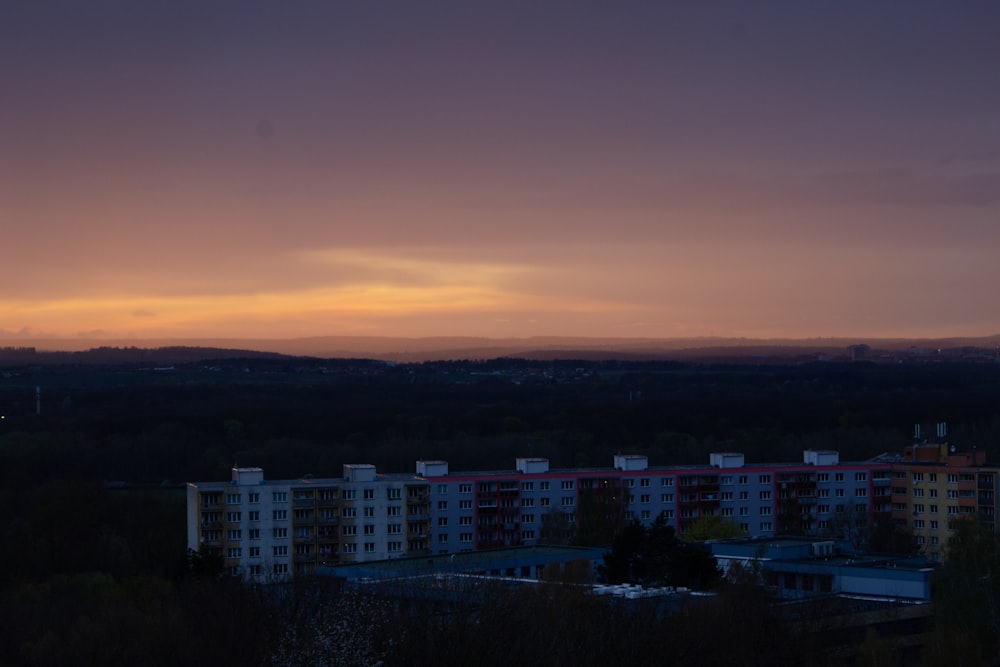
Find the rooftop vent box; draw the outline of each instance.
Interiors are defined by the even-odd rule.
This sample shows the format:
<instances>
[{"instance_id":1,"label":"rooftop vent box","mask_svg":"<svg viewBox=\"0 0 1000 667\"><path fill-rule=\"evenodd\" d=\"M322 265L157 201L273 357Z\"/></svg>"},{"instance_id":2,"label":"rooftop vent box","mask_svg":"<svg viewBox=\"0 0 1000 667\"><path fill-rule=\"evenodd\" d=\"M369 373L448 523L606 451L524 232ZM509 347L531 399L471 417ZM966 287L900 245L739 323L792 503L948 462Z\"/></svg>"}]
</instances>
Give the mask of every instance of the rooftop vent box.
<instances>
[{"instance_id":1,"label":"rooftop vent box","mask_svg":"<svg viewBox=\"0 0 1000 667\"><path fill-rule=\"evenodd\" d=\"M437 460L425 461L419 459L416 463L416 474L423 477L436 477L447 476L449 469L447 461Z\"/></svg>"},{"instance_id":2,"label":"rooftop vent box","mask_svg":"<svg viewBox=\"0 0 1000 667\"><path fill-rule=\"evenodd\" d=\"M545 458L516 458L516 470L521 473L526 474L544 473L549 471L549 461Z\"/></svg>"},{"instance_id":3,"label":"rooftop vent box","mask_svg":"<svg viewBox=\"0 0 1000 667\"><path fill-rule=\"evenodd\" d=\"M805 450L803 453L803 462L808 465L822 466L839 465L839 452L831 450Z\"/></svg>"},{"instance_id":4,"label":"rooftop vent box","mask_svg":"<svg viewBox=\"0 0 1000 667\"><path fill-rule=\"evenodd\" d=\"M375 481L376 477L376 467L371 464L343 464L343 476L345 481L356 482L368 482Z\"/></svg>"},{"instance_id":5,"label":"rooftop vent box","mask_svg":"<svg viewBox=\"0 0 1000 667\"><path fill-rule=\"evenodd\" d=\"M618 470L631 471L639 471L648 469L648 457L644 455L630 455L616 454L614 457L614 468Z\"/></svg>"},{"instance_id":6,"label":"rooftop vent box","mask_svg":"<svg viewBox=\"0 0 1000 667\"><path fill-rule=\"evenodd\" d=\"M721 453L710 453L710 465L719 468L740 468L744 466L745 458L742 453L726 452Z\"/></svg>"}]
</instances>

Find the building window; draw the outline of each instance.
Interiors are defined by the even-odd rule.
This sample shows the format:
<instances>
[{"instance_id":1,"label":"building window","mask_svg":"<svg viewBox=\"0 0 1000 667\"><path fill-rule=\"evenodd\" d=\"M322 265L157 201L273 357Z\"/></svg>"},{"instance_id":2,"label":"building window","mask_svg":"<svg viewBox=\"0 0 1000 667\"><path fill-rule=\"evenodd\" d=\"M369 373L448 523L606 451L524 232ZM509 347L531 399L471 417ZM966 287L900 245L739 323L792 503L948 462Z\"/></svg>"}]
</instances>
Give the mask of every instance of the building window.
<instances>
[{"instance_id":1,"label":"building window","mask_svg":"<svg viewBox=\"0 0 1000 667\"><path fill-rule=\"evenodd\" d=\"M252 522L256 522L260 520L260 511L248 511L248 520Z\"/></svg>"},{"instance_id":2,"label":"building window","mask_svg":"<svg viewBox=\"0 0 1000 667\"><path fill-rule=\"evenodd\" d=\"M855 474L855 481L860 482L868 481L867 480L867 472L858 472L856 473Z\"/></svg>"},{"instance_id":3,"label":"building window","mask_svg":"<svg viewBox=\"0 0 1000 667\"><path fill-rule=\"evenodd\" d=\"M288 533L288 529L283 527L279 528L275 527L277 528L273 528L272 534L274 538L282 539L283 538L287 538Z\"/></svg>"},{"instance_id":4,"label":"building window","mask_svg":"<svg viewBox=\"0 0 1000 667\"><path fill-rule=\"evenodd\" d=\"M233 530L230 530L228 534L228 539L231 541L238 541L242 539L242 531L237 529Z\"/></svg>"},{"instance_id":5,"label":"building window","mask_svg":"<svg viewBox=\"0 0 1000 667\"><path fill-rule=\"evenodd\" d=\"M342 491L342 500L356 500L356 489L346 489Z\"/></svg>"},{"instance_id":6,"label":"building window","mask_svg":"<svg viewBox=\"0 0 1000 667\"><path fill-rule=\"evenodd\" d=\"M855 490L855 497L867 497L867 491L868 491L867 487L857 487Z\"/></svg>"},{"instance_id":7,"label":"building window","mask_svg":"<svg viewBox=\"0 0 1000 667\"><path fill-rule=\"evenodd\" d=\"M765 506L759 508L759 515L762 516L771 516L772 512L772 508L770 507Z\"/></svg>"},{"instance_id":8,"label":"building window","mask_svg":"<svg viewBox=\"0 0 1000 667\"><path fill-rule=\"evenodd\" d=\"M272 519L277 521L278 520L287 520L287 510L281 509L283 510L272 510Z\"/></svg>"},{"instance_id":9,"label":"building window","mask_svg":"<svg viewBox=\"0 0 1000 667\"><path fill-rule=\"evenodd\" d=\"M447 511L448 507L448 504L447 500L439 500L437 504L437 509L440 511Z\"/></svg>"},{"instance_id":10,"label":"building window","mask_svg":"<svg viewBox=\"0 0 1000 667\"><path fill-rule=\"evenodd\" d=\"M470 532L460 533L460 542L467 543L471 543L473 540L473 534Z\"/></svg>"},{"instance_id":11,"label":"building window","mask_svg":"<svg viewBox=\"0 0 1000 667\"><path fill-rule=\"evenodd\" d=\"M772 492L770 491L763 491L759 492L759 499L762 500L770 500L772 497Z\"/></svg>"},{"instance_id":12,"label":"building window","mask_svg":"<svg viewBox=\"0 0 1000 667\"><path fill-rule=\"evenodd\" d=\"M665 493L661 495L661 503L670 503L674 502L674 493Z\"/></svg>"},{"instance_id":13,"label":"building window","mask_svg":"<svg viewBox=\"0 0 1000 667\"><path fill-rule=\"evenodd\" d=\"M344 536L357 536L357 526L351 525L346 525L341 527L341 534Z\"/></svg>"},{"instance_id":14,"label":"building window","mask_svg":"<svg viewBox=\"0 0 1000 667\"><path fill-rule=\"evenodd\" d=\"M769 484L773 481L771 475L767 474L763 474L759 476L759 483L762 484Z\"/></svg>"},{"instance_id":15,"label":"building window","mask_svg":"<svg viewBox=\"0 0 1000 667\"><path fill-rule=\"evenodd\" d=\"M829 482L829 473L818 473L817 478L818 482Z\"/></svg>"},{"instance_id":16,"label":"building window","mask_svg":"<svg viewBox=\"0 0 1000 667\"><path fill-rule=\"evenodd\" d=\"M273 574L279 575L283 575L288 574L288 563L275 563L272 568Z\"/></svg>"},{"instance_id":17,"label":"building window","mask_svg":"<svg viewBox=\"0 0 1000 667\"><path fill-rule=\"evenodd\" d=\"M575 500L573 496L563 496L561 499L561 506L572 506Z\"/></svg>"},{"instance_id":18,"label":"building window","mask_svg":"<svg viewBox=\"0 0 1000 667\"><path fill-rule=\"evenodd\" d=\"M749 496L749 492L745 491L740 491L739 494L739 500L743 501L748 500Z\"/></svg>"},{"instance_id":19,"label":"building window","mask_svg":"<svg viewBox=\"0 0 1000 667\"><path fill-rule=\"evenodd\" d=\"M375 551L375 543L371 542L368 542L364 543L364 549L365 553L374 553Z\"/></svg>"},{"instance_id":20,"label":"building window","mask_svg":"<svg viewBox=\"0 0 1000 667\"><path fill-rule=\"evenodd\" d=\"M393 517L394 516L401 516L401 506L391 506L387 508L387 516Z\"/></svg>"},{"instance_id":21,"label":"building window","mask_svg":"<svg viewBox=\"0 0 1000 667\"><path fill-rule=\"evenodd\" d=\"M227 551L227 557L231 559L237 559L241 558L242 551L240 547L230 547Z\"/></svg>"},{"instance_id":22,"label":"building window","mask_svg":"<svg viewBox=\"0 0 1000 667\"><path fill-rule=\"evenodd\" d=\"M375 533L375 526L371 524L365 524L364 527L364 535L374 535Z\"/></svg>"},{"instance_id":23,"label":"building window","mask_svg":"<svg viewBox=\"0 0 1000 667\"><path fill-rule=\"evenodd\" d=\"M540 490L544 491L548 491L550 488L550 483L547 481L541 481L539 487L540 485Z\"/></svg>"},{"instance_id":24,"label":"building window","mask_svg":"<svg viewBox=\"0 0 1000 667\"><path fill-rule=\"evenodd\" d=\"M273 556L288 556L288 546L284 545L273 546Z\"/></svg>"},{"instance_id":25,"label":"building window","mask_svg":"<svg viewBox=\"0 0 1000 667\"><path fill-rule=\"evenodd\" d=\"M249 548L249 558L260 558L260 546L254 546Z\"/></svg>"},{"instance_id":26,"label":"building window","mask_svg":"<svg viewBox=\"0 0 1000 667\"><path fill-rule=\"evenodd\" d=\"M648 494L642 494L640 497L640 502L646 504L650 503L650 495Z\"/></svg>"},{"instance_id":27,"label":"building window","mask_svg":"<svg viewBox=\"0 0 1000 667\"><path fill-rule=\"evenodd\" d=\"M260 540L260 528L252 528L248 530L248 536L250 540Z\"/></svg>"},{"instance_id":28,"label":"building window","mask_svg":"<svg viewBox=\"0 0 1000 667\"><path fill-rule=\"evenodd\" d=\"M760 528L762 532L769 532L773 530L773 526L772 522L760 522Z\"/></svg>"},{"instance_id":29,"label":"building window","mask_svg":"<svg viewBox=\"0 0 1000 667\"><path fill-rule=\"evenodd\" d=\"M401 489L397 488L389 488L387 491L387 499L391 501L394 500L401 500Z\"/></svg>"},{"instance_id":30,"label":"building window","mask_svg":"<svg viewBox=\"0 0 1000 667\"><path fill-rule=\"evenodd\" d=\"M248 494L248 502L251 504L256 504L260 502L260 492L253 492Z\"/></svg>"},{"instance_id":31,"label":"building window","mask_svg":"<svg viewBox=\"0 0 1000 667\"><path fill-rule=\"evenodd\" d=\"M649 487L650 485L650 480L647 478L642 478L644 479L640 479L640 487Z\"/></svg>"},{"instance_id":32,"label":"building window","mask_svg":"<svg viewBox=\"0 0 1000 667\"><path fill-rule=\"evenodd\" d=\"M535 530L526 530L522 532L522 540L524 541L535 540Z\"/></svg>"},{"instance_id":33,"label":"building window","mask_svg":"<svg viewBox=\"0 0 1000 667\"><path fill-rule=\"evenodd\" d=\"M440 527L446 527L448 524L448 518L446 517L438 517L437 524Z\"/></svg>"},{"instance_id":34,"label":"building window","mask_svg":"<svg viewBox=\"0 0 1000 667\"><path fill-rule=\"evenodd\" d=\"M468 510L472 509L472 500L459 500L459 510Z\"/></svg>"},{"instance_id":35,"label":"building window","mask_svg":"<svg viewBox=\"0 0 1000 667\"><path fill-rule=\"evenodd\" d=\"M739 510L739 516L748 516L749 512L748 508L746 507L740 507Z\"/></svg>"},{"instance_id":36,"label":"building window","mask_svg":"<svg viewBox=\"0 0 1000 667\"><path fill-rule=\"evenodd\" d=\"M738 479L738 481L740 485L744 485L748 483L748 476L746 475L740 475Z\"/></svg>"},{"instance_id":37,"label":"building window","mask_svg":"<svg viewBox=\"0 0 1000 667\"><path fill-rule=\"evenodd\" d=\"M342 510L342 517L347 518L356 518L357 511L355 507L343 507Z\"/></svg>"},{"instance_id":38,"label":"building window","mask_svg":"<svg viewBox=\"0 0 1000 667\"><path fill-rule=\"evenodd\" d=\"M522 482L521 487L522 491L533 491L534 489L534 482L529 481L527 482Z\"/></svg>"},{"instance_id":39,"label":"building window","mask_svg":"<svg viewBox=\"0 0 1000 667\"><path fill-rule=\"evenodd\" d=\"M539 505L542 507L549 507L550 505L550 500L548 497L544 497L539 499Z\"/></svg>"},{"instance_id":40,"label":"building window","mask_svg":"<svg viewBox=\"0 0 1000 667\"><path fill-rule=\"evenodd\" d=\"M664 487L674 487L674 477L665 477L661 479L661 485Z\"/></svg>"},{"instance_id":41,"label":"building window","mask_svg":"<svg viewBox=\"0 0 1000 667\"><path fill-rule=\"evenodd\" d=\"M459 526L471 526L473 522L473 517L469 516L463 516L459 518Z\"/></svg>"},{"instance_id":42,"label":"building window","mask_svg":"<svg viewBox=\"0 0 1000 667\"><path fill-rule=\"evenodd\" d=\"M240 504L241 500L241 494L237 493L231 494L226 494L226 504L235 505Z\"/></svg>"},{"instance_id":43,"label":"building window","mask_svg":"<svg viewBox=\"0 0 1000 667\"><path fill-rule=\"evenodd\" d=\"M459 493L465 494L466 493L472 493L472 483L463 483L459 485Z\"/></svg>"},{"instance_id":44,"label":"building window","mask_svg":"<svg viewBox=\"0 0 1000 667\"><path fill-rule=\"evenodd\" d=\"M353 554L357 552L357 543L346 543L342 545L342 549L343 553L348 554Z\"/></svg>"},{"instance_id":45,"label":"building window","mask_svg":"<svg viewBox=\"0 0 1000 667\"><path fill-rule=\"evenodd\" d=\"M287 492L282 491L278 492L272 492L272 502L287 502L288 496Z\"/></svg>"},{"instance_id":46,"label":"building window","mask_svg":"<svg viewBox=\"0 0 1000 667\"><path fill-rule=\"evenodd\" d=\"M388 553L396 553L402 550L402 541L391 541L387 543Z\"/></svg>"},{"instance_id":47,"label":"building window","mask_svg":"<svg viewBox=\"0 0 1000 667\"><path fill-rule=\"evenodd\" d=\"M363 500L374 500L375 496L375 490L371 488L367 488L363 490Z\"/></svg>"}]
</instances>

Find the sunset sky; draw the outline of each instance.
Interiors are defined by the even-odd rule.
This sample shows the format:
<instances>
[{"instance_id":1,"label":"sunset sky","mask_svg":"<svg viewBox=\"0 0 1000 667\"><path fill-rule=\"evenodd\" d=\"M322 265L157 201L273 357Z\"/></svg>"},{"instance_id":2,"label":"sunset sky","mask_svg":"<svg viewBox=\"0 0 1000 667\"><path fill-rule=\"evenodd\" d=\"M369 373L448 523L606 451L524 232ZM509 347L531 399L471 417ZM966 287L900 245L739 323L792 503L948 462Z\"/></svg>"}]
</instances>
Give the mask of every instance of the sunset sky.
<instances>
[{"instance_id":1,"label":"sunset sky","mask_svg":"<svg viewBox=\"0 0 1000 667\"><path fill-rule=\"evenodd\" d=\"M782 2L325 0L276 2L2 0L0 15L0 338L86 337L523 336L972 336L1000 334L1000 2Z\"/></svg>"}]
</instances>

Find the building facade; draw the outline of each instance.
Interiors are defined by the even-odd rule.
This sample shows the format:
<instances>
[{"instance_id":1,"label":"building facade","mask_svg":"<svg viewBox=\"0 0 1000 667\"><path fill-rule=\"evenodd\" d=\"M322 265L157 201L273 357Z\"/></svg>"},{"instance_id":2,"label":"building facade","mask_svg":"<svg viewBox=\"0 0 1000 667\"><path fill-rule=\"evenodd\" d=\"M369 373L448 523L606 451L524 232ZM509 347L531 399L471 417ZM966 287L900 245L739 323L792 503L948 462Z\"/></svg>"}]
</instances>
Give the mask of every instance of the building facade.
<instances>
[{"instance_id":1,"label":"building facade","mask_svg":"<svg viewBox=\"0 0 1000 667\"><path fill-rule=\"evenodd\" d=\"M429 484L413 475L376 475L375 466L364 464L344 465L342 478L267 481L261 468L233 468L230 482L189 483L187 489L188 548L221 556L229 573L256 581L282 581L314 572L318 563L345 563L429 554Z\"/></svg>"},{"instance_id":2,"label":"building facade","mask_svg":"<svg viewBox=\"0 0 1000 667\"><path fill-rule=\"evenodd\" d=\"M551 469L546 458L518 458L513 471L451 472L446 461L417 461L414 474L377 474L373 465L345 464L341 478L266 481L260 468L233 468L231 481L188 484L188 547L221 557L230 573L254 580L285 580L314 572L316 566L455 553L504 547L568 543L573 536L591 544L607 544L621 526L633 519L648 525L659 517L682 533L701 517L726 517L751 536L798 535L822 537L860 535L879 521L888 521L892 510L892 464L881 460L841 463L837 452L808 450L800 463L747 465L741 453L712 453L706 466L650 467L644 455L615 455L611 468Z\"/></svg>"},{"instance_id":3,"label":"building facade","mask_svg":"<svg viewBox=\"0 0 1000 667\"><path fill-rule=\"evenodd\" d=\"M976 450L960 452L946 442L916 444L906 447L901 461L893 465L892 480L892 519L897 526L912 533L918 547L930 559L936 561L944 560L947 545L958 520L975 520L989 530L996 530L997 489L1000 468L986 464L985 452Z\"/></svg>"}]
</instances>

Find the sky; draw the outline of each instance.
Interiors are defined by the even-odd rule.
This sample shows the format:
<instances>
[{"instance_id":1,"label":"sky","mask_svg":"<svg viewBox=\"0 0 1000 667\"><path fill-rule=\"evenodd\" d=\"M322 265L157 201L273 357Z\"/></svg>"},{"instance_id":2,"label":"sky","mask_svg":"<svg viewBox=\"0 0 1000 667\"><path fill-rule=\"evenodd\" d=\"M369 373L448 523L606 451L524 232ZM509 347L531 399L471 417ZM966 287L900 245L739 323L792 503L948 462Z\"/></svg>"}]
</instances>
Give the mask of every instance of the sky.
<instances>
[{"instance_id":1,"label":"sky","mask_svg":"<svg viewBox=\"0 0 1000 667\"><path fill-rule=\"evenodd\" d=\"M982 336L1000 333L1000 5L993 1L679 2L360 0L219 1L3 0L0 4L0 339L371 336L854 337Z\"/></svg>"}]
</instances>

